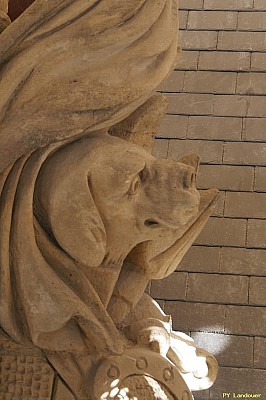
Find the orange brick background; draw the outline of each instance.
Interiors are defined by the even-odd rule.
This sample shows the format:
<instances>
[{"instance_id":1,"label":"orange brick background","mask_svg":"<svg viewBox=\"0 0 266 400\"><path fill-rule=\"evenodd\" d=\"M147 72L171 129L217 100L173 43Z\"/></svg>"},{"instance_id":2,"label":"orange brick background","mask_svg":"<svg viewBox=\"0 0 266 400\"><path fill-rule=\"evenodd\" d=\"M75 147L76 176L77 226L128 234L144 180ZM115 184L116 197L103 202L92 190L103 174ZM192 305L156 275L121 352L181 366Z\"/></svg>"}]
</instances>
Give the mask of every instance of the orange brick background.
<instances>
[{"instance_id":1,"label":"orange brick background","mask_svg":"<svg viewBox=\"0 0 266 400\"><path fill-rule=\"evenodd\" d=\"M220 366L217 382L210 390L195 393L195 400L222 400L222 392L239 393L262 393L261 400L266 398L266 178L266 0L180 0L180 18L182 57L175 70L159 90L169 98L169 109L156 140L154 155L175 159L186 153L195 152L200 155L202 163L198 183L200 190L216 186L221 192L220 200L212 217L174 274L162 281L153 281L150 292L168 314L172 314L174 328L189 333L197 343L215 354Z\"/></svg>"}]
</instances>

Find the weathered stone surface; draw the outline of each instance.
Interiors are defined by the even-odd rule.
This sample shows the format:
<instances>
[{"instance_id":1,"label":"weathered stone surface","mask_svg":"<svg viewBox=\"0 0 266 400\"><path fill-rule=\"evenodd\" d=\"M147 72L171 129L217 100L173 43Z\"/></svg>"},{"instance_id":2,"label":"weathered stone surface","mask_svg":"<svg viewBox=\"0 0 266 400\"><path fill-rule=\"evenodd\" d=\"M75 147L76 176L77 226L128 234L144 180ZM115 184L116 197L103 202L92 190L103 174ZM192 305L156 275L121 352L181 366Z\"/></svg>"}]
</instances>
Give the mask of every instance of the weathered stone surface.
<instances>
[{"instance_id":1,"label":"weathered stone surface","mask_svg":"<svg viewBox=\"0 0 266 400\"><path fill-rule=\"evenodd\" d=\"M120 386L125 384L132 393L128 397L134 399L192 400L192 391L208 389L217 377L217 361L206 351L198 348L189 336L172 330L171 320L145 292L149 280L167 278L175 269L204 226L217 201L217 189L209 190L199 193L196 188L199 159L195 154L185 156L176 161L155 158L150 154L153 140L167 106L165 97L151 97L154 90L165 78L175 63L177 48L177 12L175 0L135 0L128 2L117 0L111 4L109 0L36 0L0 37L0 172L0 321L1 379L6 383L0 388L1 398L27 400L40 398L50 400L101 400L119 397ZM30 4L23 1L20 5L22 11Z\"/></svg>"}]
</instances>

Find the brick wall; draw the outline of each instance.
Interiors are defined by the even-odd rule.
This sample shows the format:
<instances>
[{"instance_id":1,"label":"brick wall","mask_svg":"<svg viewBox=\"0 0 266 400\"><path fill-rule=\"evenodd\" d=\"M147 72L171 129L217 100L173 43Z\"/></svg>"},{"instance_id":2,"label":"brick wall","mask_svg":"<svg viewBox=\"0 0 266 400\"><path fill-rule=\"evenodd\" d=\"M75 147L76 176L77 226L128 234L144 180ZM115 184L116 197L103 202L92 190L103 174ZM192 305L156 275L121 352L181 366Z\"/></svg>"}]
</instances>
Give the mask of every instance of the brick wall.
<instances>
[{"instance_id":1,"label":"brick wall","mask_svg":"<svg viewBox=\"0 0 266 400\"><path fill-rule=\"evenodd\" d=\"M220 366L218 380L211 390L195 393L195 399L206 399L222 400L222 392L239 393L262 393L261 399L266 399L266 179L266 0L180 0L180 18L182 57L181 62L160 89L169 99L169 109L155 144L154 153L158 156L178 159L183 153L196 152L201 156L202 164L198 184L201 189L216 187L221 191L220 200L214 214L174 274L162 281L154 281L151 286L151 295L158 300L166 312L173 315L174 328L189 333L199 345L215 353Z\"/></svg>"}]
</instances>

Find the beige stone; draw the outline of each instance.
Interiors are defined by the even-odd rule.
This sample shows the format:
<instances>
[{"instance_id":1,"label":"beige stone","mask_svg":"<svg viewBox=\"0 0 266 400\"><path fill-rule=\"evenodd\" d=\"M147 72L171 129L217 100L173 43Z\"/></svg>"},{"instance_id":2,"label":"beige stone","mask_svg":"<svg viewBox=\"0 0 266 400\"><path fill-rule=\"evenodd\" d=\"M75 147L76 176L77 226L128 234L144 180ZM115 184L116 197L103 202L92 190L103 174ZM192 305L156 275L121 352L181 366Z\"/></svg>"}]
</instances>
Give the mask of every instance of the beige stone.
<instances>
[{"instance_id":1,"label":"beige stone","mask_svg":"<svg viewBox=\"0 0 266 400\"><path fill-rule=\"evenodd\" d=\"M126 398L152 400L192 400L192 391L207 389L214 383L217 373L217 361L208 352L197 347L190 337L172 329L171 317L164 314L157 303L144 292L150 279L162 279L173 272L206 223L218 199L216 188L199 193L195 186L200 160L195 154L184 156L176 161L157 158L151 155L152 143L168 105L164 97L152 96L154 89L165 79L175 63L177 50L177 16L175 0L135 0L131 1L87 0L37 0L0 35L0 114L1 118L0 147L0 328L1 377L5 383L4 389L10 399L20 391L26 400L40 397L46 400L97 400Z\"/></svg>"}]
</instances>

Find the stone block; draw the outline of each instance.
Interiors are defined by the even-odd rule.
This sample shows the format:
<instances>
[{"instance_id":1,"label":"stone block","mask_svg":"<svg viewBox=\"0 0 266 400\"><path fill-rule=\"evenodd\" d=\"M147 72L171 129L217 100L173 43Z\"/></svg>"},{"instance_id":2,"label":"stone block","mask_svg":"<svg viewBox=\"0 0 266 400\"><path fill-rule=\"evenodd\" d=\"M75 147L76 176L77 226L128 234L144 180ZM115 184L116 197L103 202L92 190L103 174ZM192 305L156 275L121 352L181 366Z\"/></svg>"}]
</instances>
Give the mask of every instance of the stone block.
<instances>
[{"instance_id":1,"label":"stone block","mask_svg":"<svg viewBox=\"0 0 266 400\"><path fill-rule=\"evenodd\" d=\"M189 30L202 30L206 31L219 30L232 30L236 29L237 25L237 12L219 11L190 11L188 19L188 26L187 24Z\"/></svg>"},{"instance_id":2,"label":"stone block","mask_svg":"<svg viewBox=\"0 0 266 400\"><path fill-rule=\"evenodd\" d=\"M217 52L201 51L199 57L199 70L237 71L248 71L250 67L250 52L227 52L221 51Z\"/></svg>"},{"instance_id":3,"label":"stone block","mask_svg":"<svg viewBox=\"0 0 266 400\"><path fill-rule=\"evenodd\" d=\"M246 226L247 222L243 219L237 219L221 218L211 217L203 230L196 240L195 242L196 244L213 246L235 246L244 247L246 240Z\"/></svg>"},{"instance_id":4,"label":"stone block","mask_svg":"<svg viewBox=\"0 0 266 400\"><path fill-rule=\"evenodd\" d=\"M231 31L230 32L224 31L220 31L218 37L218 44L217 46L218 50L222 50L245 51L265 51L266 49L265 32L253 32Z\"/></svg>"},{"instance_id":5,"label":"stone block","mask_svg":"<svg viewBox=\"0 0 266 400\"><path fill-rule=\"evenodd\" d=\"M266 193L254 193L228 192L226 196L225 207L225 216L228 217L253 218L265 218L266 214Z\"/></svg>"},{"instance_id":6,"label":"stone block","mask_svg":"<svg viewBox=\"0 0 266 400\"><path fill-rule=\"evenodd\" d=\"M175 67L176 70L197 70L198 61L199 57L199 51L187 51L183 50L181 53L179 61Z\"/></svg>"},{"instance_id":7,"label":"stone block","mask_svg":"<svg viewBox=\"0 0 266 400\"><path fill-rule=\"evenodd\" d=\"M264 306L266 305L266 277L252 277L250 278L249 299L249 303L253 305L257 305Z\"/></svg>"},{"instance_id":8,"label":"stone block","mask_svg":"<svg viewBox=\"0 0 266 400\"><path fill-rule=\"evenodd\" d=\"M162 92L178 92L182 91L183 87L185 72L183 71L173 71L165 81L159 86L158 90Z\"/></svg>"},{"instance_id":9,"label":"stone block","mask_svg":"<svg viewBox=\"0 0 266 400\"><path fill-rule=\"evenodd\" d=\"M186 294L187 278L188 274L184 272L175 272L171 275L161 280L156 280L152 281L151 288L151 296L156 299L171 300L185 300Z\"/></svg>"},{"instance_id":10,"label":"stone block","mask_svg":"<svg viewBox=\"0 0 266 400\"><path fill-rule=\"evenodd\" d=\"M266 7L265 0L254 0L254 9L257 10L262 10L266 11Z\"/></svg>"},{"instance_id":11,"label":"stone block","mask_svg":"<svg viewBox=\"0 0 266 400\"><path fill-rule=\"evenodd\" d=\"M246 118L244 119L243 128L243 140L250 141L266 141L265 132L266 122L266 118Z\"/></svg>"},{"instance_id":12,"label":"stone block","mask_svg":"<svg viewBox=\"0 0 266 400\"><path fill-rule=\"evenodd\" d=\"M223 248L221 251L221 264L220 273L224 273L244 275L250 276L251 275L255 275L266 276L266 271L265 267L266 263L266 250L255 249L237 248Z\"/></svg>"},{"instance_id":13,"label":"stone block","mask_svg":"<svg viewBox=\"0 0 266 400\"><path fill-rule=\"evenodd\" d=\"M266 391L266 371L262 370L246 368L240 368L220 367L218 376L217 380L214 385L210 390L210 399L215 400L222 399L222 393L230 393L232 400L235 392L235 399L238 394L260 394L259 398L263 399L264 394Z\"/></svg>"},{"instance_id":14,"label":"stone block","mask_svg":"<svg viewBox=\"0 0 266 400\"><path fill-rule=\"evenodd\" d=\"M202 9L203 5L203 0L179 0L179 9L188 9L186 10L195 9Z\"/></svg>"},{"instance_id":15,"label":"stone block","mask_svg":"<svg viewBox=\"0 0 266 400\"><path fill-rule=\"evenodd\" d=\"M238 75L236 92L240 94L266 94L266 73L254 73L250 72L252 73L239 73Z\"/></svg>"},{"instance_id":16,"label":"stone block","mask_svg":"<svg viewBox=\"0 0 266 400\"><path fill-rule=\"evenodd\" d=\"M198 140L170 140L169 152L168 157L171 159L178 159L185 154L189 154L193 153L198 154L200 158L202 163L217 164L221 163L222 159L223 143L221 142L204 141Z\"/></svg>"},{"instance_id":17,"label":"stone block","mask_svg":"<svg viewBox=\"0 0 266 400\"><path fill-rule=\"evenodd\" d=\"M175 94L167 94L166 96L169 101L169 105L168 112L171 114L197 115L210 115L213 111L213 107L214 95L210 94L200 94L180 93Z\"/></svg>"},{"instance_id":18,"label":"stone block","mask_svg":"<svg viewBox=\"0 0 266 400\"><path fill-rule=\"evenodd\" d=\"M225 332L232 334L247 335L257 336L261 335L261 336L265 335L266 325L266 315L264 307L240 306L234 306L228 305L226 309Z\"/></svg>"},{"instance_id":19,"label":"stone block","mask_svg":"<svg viewBox=\"0 0 266 400\"><path fill-rule=\"evenodd\" d=\"M173 138L182 139L186 138L187 133L188 117L189 116L175 115L166 115L160 127L157 137L162 138Z\"/></svg>"},{"instance_id":20,"label":"stone block","mask_svg":"<svg viewBox=\"0 0 266 400\"><path fill-rule=\"evenodd\" d=\"M251 70L258 71L266 71L266 53L256 53L256 52L251 54Z\"/></svg>"},{"instance_id":21,"label":"stone block","mask_svg":"<svg viewBox=\"0 0 266 400\"><path fill-rule=\"evenodd\" d=\"M219 116L234 117L242 117L246 116L248 107L248 100L245 96L227 95L216 95L214 101L214 106L213 115Z\"/></svg>"},{"instance_id":22,"label":"stone block","mask_svg":"<svg viewBox=\"0 0 266 400\"><path fill-rule=\"evenodd\" d=\"M225 72L203 71L188 71L185 75L184 84L183 88L184 92L209 93L219 94L224 93L232 94L235 93L236 84L236 80L237 74L234 72Z\"/></svg>"},{"instance_id":23,"label":"stone block","mask_svg":"<svg viewBox=\"0 0 266 400\"><path fill-rule=\"evenodd\" d=\"M204 0L204 9L223 10L248 10L253 8L253 0Z\"/></svg>"},{"instance_id":24,"label":"stone block","mask_svg":"<svg viewBox=\"0 0 266 400\"><path fill-rule=\"evenodd\" d=\"M266 350L265 352L266 346L266 338L264 337L255 337L254 350L254 367L259 368L265 369L266 367Z\"/></svg>"},{"instance_id":25,"label":"stone block","mask_svg":"<svg viewBox=\"0 0 266 400\"><path fill-rule=\"evenodd\" d=\"M190 273L188 279L188 284L187 299L190 301L194 301L212 303L241 304L248 304L248 293L249 281L248 277L235 276L229 275L210 274L194 273Z\"/></svg>"},{"instance_id":26,"label":"stone block","mask_svg":"<svg viewBox=\"0 0 266 400\"><path fill-rule=\"evenodd\" d=\"M195 341L198 346L205 349L216 356L219 366L236 367L253 367L253 338L251 337L231 335L214 333L198 332L192 332L191 336Z\"/></svg>"},{"instance_id":27,"label":"stone block","mask_svg":"<svg viewBox=\"0 0 266 400\"><path fill-rule=\"evenodd\" d=\"M241 140L242 122L242 118L213 117L211 116L190 116L188 126L188 137L194 139L200 139L223 140Z\"/></svg>"},{"instance_id":28,"label":"stone block","mask_svg":"<svg viewBox=\"0 0 266 400\"><path fill-rule=\"evenodd\" d=\"M197 331L197 330L209 332L223 332L225 319L226 306L217 304L196 303L186 302L178 302L166 301L165 308L165 313L173 315L173 327L175 330L192 331Z\"/></svg>"},{"instance_id":29,"label":"stone block","mask_svg":"<svg viewBox=\"0 0 266 400\"><path fill-rule=\"evenodd\" d=\"M256 167L255 170L255 185L254 190L260 192L266 192L266 168L264 167Z\"/></svg>"},{"instance_id":30,"label":"stone block","mask_svg":"<svg viewBox=\"0 0 266 400\"><path fill-rule=\"evenodd\" d=\"M210 187L216 187L220 190L245 191L253 191L254 171L253 167L238 166L216 165L202 165L200 169L198 180L198 187L202 189L207 189ZM232 195L229 193L227 193L227 197Z\"/></svg>"},{"instance_id":31,"label":"stone block","mask_svg":"<svg viewBox=\"0 0 266 400\"><path fill-rule=\"evenodd\" d=\"M240 12L238 16L238 30L249 31L265 31L266 27L266 12L257 12L251 11L253 12ZM265 8L266 10L266 5Z\"/></svg>"},{"instance_id":32,"label":"stone block","mask_svg":"<svg viewBox=\"0 0 266 400\"><path fill-rule=\"evenodd\" d=\"M188 11L184 10L182 10L180 9L178 14L179 18L179 29L183 30L186 29L187 25L188 17Z\"/></svg>"},{"instance_id":33,"label":"stone block","mask_svg":"<svg viewBox=\"0 0 266 400\"><path fill-rule=\"evenodd\" d=\"M180 44L181 48L185 49L194 50L215 50L217 45L218 32L214 31L191 31L185 30L187 31L181 31L180 34Z\"/></svg>"},{"instance_id":34,"label":"stone block","mask_svg":"<svg viewBox=\"0 0 266 400\"><path fill-rule=\"evenodd\" d=\"M231 143L227 142L225 145L224 154L223 160L224 164L241 165L265 165L266 149L266 143Z\"/></svg>"},{"instance_id":35,"label":"stone block","mask_svg":"<svg viewBox=\"0 0 266 400\"><path fill-rule=\"evenodd\" d=\"M253 248L266 248L266 240L265 242L266 234L266 220L257 220L251 219L248 221L247 236L247 246Z\"/></svg>"},{"instance_id":36,"label":"stone block","mask_svg":"<svg viewBox=\"0 0 266 400\"><path fill-rule=\"evenodd\" d=\"M218 247L193 246L192 246L187 253L179 265L178 270L184 270L190 272L219 272L219 268L220 248Z\"/></svg>"}]
</instances>

